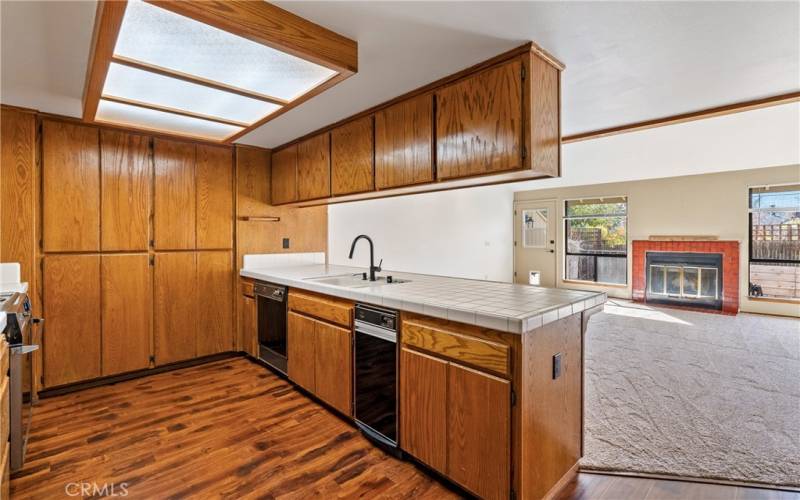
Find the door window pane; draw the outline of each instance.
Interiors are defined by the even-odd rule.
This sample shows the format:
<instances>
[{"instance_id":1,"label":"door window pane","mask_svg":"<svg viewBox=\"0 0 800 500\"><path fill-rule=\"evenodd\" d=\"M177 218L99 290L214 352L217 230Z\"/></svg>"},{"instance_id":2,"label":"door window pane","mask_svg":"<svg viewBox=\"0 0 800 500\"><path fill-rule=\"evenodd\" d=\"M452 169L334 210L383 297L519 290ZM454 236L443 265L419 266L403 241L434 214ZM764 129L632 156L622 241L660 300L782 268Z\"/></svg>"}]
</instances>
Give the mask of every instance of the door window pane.
<instances>
[{"instance_id":1,"label":"door window pane","mask_svg":"<svg viewBox=\"0 0 800 500\"><path fill-rule=\"evenodd\" d=\"M750 241L749 296L800 299L800 185L754 187L750 191Z\"/></svg>"},{"instance_id":2,"label":"door window pane","mask_svg":"<svg viewBox=\"0 0 800 500\"><path fill-rule=\"evenodd\" d=\"M526 248L546 248L548 236L547 232L548 224L548 211L545 207L538 209L530 209L522 211L522 222L523 246Z\"/></svg>"}]
</instances>

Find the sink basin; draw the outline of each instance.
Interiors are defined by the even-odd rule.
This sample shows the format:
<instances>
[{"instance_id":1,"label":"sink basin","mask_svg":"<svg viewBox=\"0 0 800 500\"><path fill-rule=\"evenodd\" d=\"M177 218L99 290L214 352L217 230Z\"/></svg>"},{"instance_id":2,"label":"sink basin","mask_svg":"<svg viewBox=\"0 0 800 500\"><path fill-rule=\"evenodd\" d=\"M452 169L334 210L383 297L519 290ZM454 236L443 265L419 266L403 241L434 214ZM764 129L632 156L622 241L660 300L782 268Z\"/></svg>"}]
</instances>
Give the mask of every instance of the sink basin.
<instances>
[{"instance_id":1,"label":"sink basin","mask_svg":"<svg viewBox=\"0 0 800 500\"><path fill-rule=\"evenodd\" d=\"M376 281L373 282L363 279L361 274L354 275L344 275L323 277L311 278L306 278L307 281L329 285L350 288L356 288L381 285L404 283L408 282L410 280L406 280L394 278L391 283L387 282L387 278L384 276L377 277Z\"/></svg>"}]
</instances>

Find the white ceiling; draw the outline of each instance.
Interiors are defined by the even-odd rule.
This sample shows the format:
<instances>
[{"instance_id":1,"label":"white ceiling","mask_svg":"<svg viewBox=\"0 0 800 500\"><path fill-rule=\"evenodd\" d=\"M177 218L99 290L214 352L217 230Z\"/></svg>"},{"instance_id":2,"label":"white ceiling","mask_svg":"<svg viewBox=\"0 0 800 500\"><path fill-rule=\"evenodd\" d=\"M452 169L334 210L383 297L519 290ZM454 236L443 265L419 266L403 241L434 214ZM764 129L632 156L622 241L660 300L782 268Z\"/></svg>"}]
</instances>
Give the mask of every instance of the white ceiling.
<instances>
[{"instance_id":1,"label":"white ceiling","mask_svg":"<svg viewBox=\"0 0 800 500\"><path fill-rule=\"evenodd\" d=\"M725 104L800 90L800 2L281 2L277 5L360 42L358 74L245 136L238 142L272 147L534 39L567 65L562 80L562 134L566 135ZM0 99L3 103L74 116L81 115L81 100L96 3L89 1L1 1L0 6L2 44Z\"/></svg>"}]
</instances>

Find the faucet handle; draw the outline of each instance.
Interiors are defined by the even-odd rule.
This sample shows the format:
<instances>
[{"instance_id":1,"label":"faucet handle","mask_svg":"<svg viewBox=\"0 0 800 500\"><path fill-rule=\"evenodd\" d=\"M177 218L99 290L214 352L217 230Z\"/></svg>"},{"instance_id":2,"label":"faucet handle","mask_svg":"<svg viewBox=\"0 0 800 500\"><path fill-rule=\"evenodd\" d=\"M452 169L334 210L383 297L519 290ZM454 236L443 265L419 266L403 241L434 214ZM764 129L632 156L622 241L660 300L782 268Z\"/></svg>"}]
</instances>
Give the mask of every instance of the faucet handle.
<instances>
[{"instance_id":1,"label":"faucet handle","mask_svg":"<svg viewBox=\"0 0 800 500\"><path fill-rule=\"evenodd\" d=\"M382 269L382 263L383 259L381 259L378 264L374 269L375 272L380 272Z\"/></svg>"}]
</instances>

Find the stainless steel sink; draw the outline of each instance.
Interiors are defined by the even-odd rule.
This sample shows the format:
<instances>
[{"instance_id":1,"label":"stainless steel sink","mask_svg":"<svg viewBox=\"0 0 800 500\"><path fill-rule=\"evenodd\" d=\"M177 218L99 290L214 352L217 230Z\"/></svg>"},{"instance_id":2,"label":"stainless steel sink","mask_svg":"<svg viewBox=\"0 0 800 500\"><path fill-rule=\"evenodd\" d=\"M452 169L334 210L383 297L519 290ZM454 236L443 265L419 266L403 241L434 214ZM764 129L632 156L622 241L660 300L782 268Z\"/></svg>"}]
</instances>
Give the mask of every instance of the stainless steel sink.
<instances>
[{"instance_id":1,"label":"stainless steel sink","mask_svg":"<svg viewBox=\"0 0 800 500\"><path fill-rule=\"evenodd\" d=\"M355 288L403 283L410 281L401 279L393 278L391 283L387 282L387 278L385 276L377 277L376 281L372 282L367 280L364 280L361 274L357 274L353 275L343 275L322 277L310 278L306 278L307 281L329 285L350 288Z\"/></svg>"}]
</instances>

